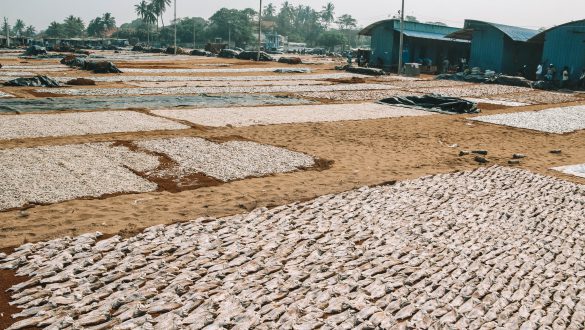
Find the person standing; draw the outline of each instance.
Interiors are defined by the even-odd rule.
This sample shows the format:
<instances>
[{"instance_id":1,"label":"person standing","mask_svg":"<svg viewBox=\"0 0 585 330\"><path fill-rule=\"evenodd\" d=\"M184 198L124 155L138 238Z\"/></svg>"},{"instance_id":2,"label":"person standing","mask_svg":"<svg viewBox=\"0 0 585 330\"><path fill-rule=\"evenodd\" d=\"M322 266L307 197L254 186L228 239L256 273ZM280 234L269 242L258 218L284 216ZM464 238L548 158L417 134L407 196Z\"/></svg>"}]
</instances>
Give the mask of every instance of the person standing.
<instances>
[{"instance_id":1,"label":"person standing","mask_svg":"<svg viewBox=\"0 0 585 330\"><path fill-rule=\"evenodd\" d=\"M569 75L570 77L569 70L569 69L566 65L563 69L562 74L561 88L567 88L569 83Z\"/></svg>"},{"instance_id":2,"label":"person standing","mask_svg":"<svg viewBox=\"0 0 585 330\"><path fill-rule=\"evenodd\" d=\"M442 64L443 64L443 70L442 70L444 74L448 73L450 63L448 59L446 58L445 58Z\"/></svg>"},{"instance_id":3,"label":"person standing","mask_svg":"<svg viewBox=\"0 0 585 330\"><path fill-rule=\"evenodd\" d=\"M547 81L554 81L556 78L556 69L554 65L555 64L550 64L546 74L545 77Z\"/></svg>"},{"instance_id":4,"label":"person standing","mask_svg":"<svg viewBox=\"0 0 585 330\"><path fill-rule=\"evenodd\" d=\"M537 67L536 74L536 80L538 81L542 80L543 68L543 66L540 62Z\"/></svg>"}]
</instances>

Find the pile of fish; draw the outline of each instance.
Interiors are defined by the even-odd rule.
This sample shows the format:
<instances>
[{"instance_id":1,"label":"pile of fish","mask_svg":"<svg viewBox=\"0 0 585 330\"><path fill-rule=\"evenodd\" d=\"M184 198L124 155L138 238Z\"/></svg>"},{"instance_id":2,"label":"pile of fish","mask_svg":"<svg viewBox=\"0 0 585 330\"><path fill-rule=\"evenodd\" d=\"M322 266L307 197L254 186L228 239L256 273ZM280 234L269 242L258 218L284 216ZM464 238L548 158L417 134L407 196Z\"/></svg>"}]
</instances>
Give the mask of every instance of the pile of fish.
<instances>
[{"instance_id":1,"label":"pile of fish","mask_svg":"<svg viewBox=\"0 0 585 330\"><path fill-rule=\"evenodd\" d=\"M395 185L360 189L271 209L258 209L250 213L224 218L202 218L190 222L149 228L139 235L126 239L116 236L101 240L99 233L20 246L12 255L0 256L0 268L13 270L29 279L10 288L12 303L23 310L12 317L21 318L9 330L27 327L113 329L219 329L223 328L310 329L438 328L485 329L581 328L585 321L585 274L584 239L585 187L517 169L492 167L401 182Z\"/></svg>"}]
</instances>

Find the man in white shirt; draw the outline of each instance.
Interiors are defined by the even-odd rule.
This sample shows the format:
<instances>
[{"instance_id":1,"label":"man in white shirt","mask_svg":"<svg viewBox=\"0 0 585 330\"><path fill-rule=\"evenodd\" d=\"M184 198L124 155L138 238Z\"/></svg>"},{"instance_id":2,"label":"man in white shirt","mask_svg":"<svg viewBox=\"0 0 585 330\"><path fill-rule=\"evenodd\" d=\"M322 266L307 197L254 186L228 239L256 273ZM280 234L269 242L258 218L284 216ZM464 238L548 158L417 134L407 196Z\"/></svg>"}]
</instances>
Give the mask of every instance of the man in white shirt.
<instances>
[{"instance_id":1,"label":"man in white shirt","mask_svg":"<svg viewBox=\"0 0 585 330\"><path fill-rule=\"evenodd\" d=\"M542 64L540 64L537 66L536 75L536 80L538 81L542 80L543 67Z\"/></svg>"}]
</instances>

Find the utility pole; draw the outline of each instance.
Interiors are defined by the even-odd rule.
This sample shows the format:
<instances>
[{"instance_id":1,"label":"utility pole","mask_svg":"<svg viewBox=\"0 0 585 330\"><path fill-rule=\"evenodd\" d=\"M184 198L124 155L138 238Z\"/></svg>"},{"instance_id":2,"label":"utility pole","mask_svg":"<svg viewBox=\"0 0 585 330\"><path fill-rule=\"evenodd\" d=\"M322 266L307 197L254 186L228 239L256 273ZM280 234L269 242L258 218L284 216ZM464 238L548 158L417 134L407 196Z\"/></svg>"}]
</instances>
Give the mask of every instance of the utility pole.
<instances>
[{"instance_id":1,"label":"utility pole","mask_svg":"<svg viewBox=\"0 0 585 330\"><path fill-rule=\"evenodd\" d=\"M177 1L175 0L174 3L174 55L177 55Z\"/></svg>"},{"instance_id":2,"label":"utility pole","mask_svg":"<svg viewBox=\"0 0 585 330\"><path fill-rule=\"evenodd\" d=\"M261 24L262 18L261 20L262 12L262 0L260 0L258 21L259 19L258 34L258 48L257 57L257 61L260 61L261 41Z\"/></svg>"},{"instance_id":3,"label":"utility pole","mask_svg":"<svg viewBox=\"0 0 585 330\"><path fill-rule=\"evenodd\" d=\"M228 48L231 49L231 21L228 21Z\"/></svg>"},{"instance_id":4,"label":"utility pole","mask_svg":"<svg viewBox=\"0 0 585 330\"><path fill-rule=\"evenodd\" d=\"M400 21L400 38L399 55L398 74L400 75L402 70L403 62L403 57L404 27L404 14L405 0L402 0L401 20Z\"/></svg>"},{"instance_id":5,"label":"utility pole","mask_svg":"<svg viewBox=\"0 0 585 330\"><path fill-rule=\"evenodd\" d=\"M193 49L196 49L196 21L194 17L193 20Z\"/></svg>"}]
</instances>

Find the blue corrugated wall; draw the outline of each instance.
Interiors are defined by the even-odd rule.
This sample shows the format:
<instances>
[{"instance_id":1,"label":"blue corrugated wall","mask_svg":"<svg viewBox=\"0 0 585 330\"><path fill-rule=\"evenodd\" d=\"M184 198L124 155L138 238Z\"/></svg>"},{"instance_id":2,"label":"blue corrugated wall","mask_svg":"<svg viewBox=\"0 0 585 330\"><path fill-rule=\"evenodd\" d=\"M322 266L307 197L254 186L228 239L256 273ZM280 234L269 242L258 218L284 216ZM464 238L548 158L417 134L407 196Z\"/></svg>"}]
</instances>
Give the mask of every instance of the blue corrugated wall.
<instances>
[{"instance_id":1,"label":"blue corrugated wall","mask_svg":"<svg viewBox=\"0 0 585 330\"><path fill-rule=\"evenodd\" d=\"M393 31L390 24L385 24L377 27L373 30L371 37L371 41L372 57L370 60L372 65L379 65L380 61L383 63L383 66L389 66L393 63L392 59L393 49Z\"/></svg>"},{"instance_id":2,"label":"blue corrugated wall","mask_svg":"<svg viewBox=\"0 0 585 330\"><path fill-rule=\"evenodd\" d=\"M542 59L546 65L553 63L556 67L559 73L559 75L564 66L569 66L571 74L571 79L578 79L582 71L585 67L585 21L579 21L557 27L550 30L545 33L545 38L544 49Z\"/></svg>"},{"instance_id":3,"label":"blue corrugated wall","mask_svg":"<svg viewBox=\"0 0 585 330\"><path fill-rule=\"evenodd\" d=\"M471 48L470 66L475 67L479 67L484 70L488 69L498 72L502 72L503 66L504 44L504 39L505 35L499 30L487 25L480 29L475 30L473 33Z\"/></svg>"}]
</instances>

